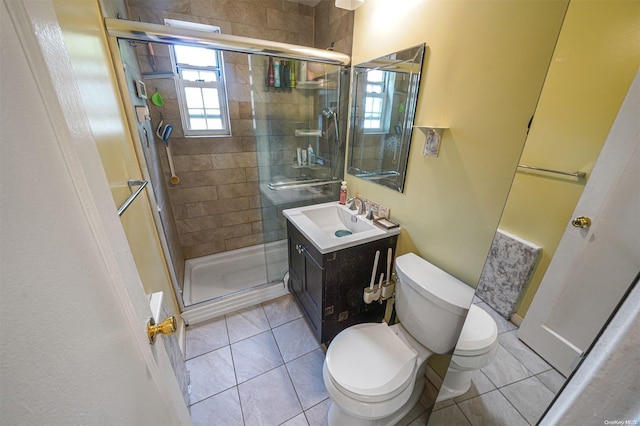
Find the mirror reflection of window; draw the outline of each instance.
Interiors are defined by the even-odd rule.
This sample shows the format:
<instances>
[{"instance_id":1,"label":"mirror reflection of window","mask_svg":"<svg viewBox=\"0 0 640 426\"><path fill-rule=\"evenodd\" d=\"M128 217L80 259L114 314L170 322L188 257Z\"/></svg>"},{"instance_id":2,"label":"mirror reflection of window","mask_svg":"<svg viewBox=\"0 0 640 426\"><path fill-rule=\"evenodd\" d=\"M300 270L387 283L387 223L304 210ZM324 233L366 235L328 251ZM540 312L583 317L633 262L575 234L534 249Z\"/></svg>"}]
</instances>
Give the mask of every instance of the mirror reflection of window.
<instances>
[{"instance_id":1,"label":"mirror reflection of window","mask_svg":"<svg viewBox=\"0 0 640 426\"><path fill-rule=\"evenodd\" d=\"M365 133L388 133L390 120L390 109L394 75L381 70L368 70L366 74L363 122L363 129Z\"/></svg>"},{"instance_id":2,"label":"mirror reflection of window","mask_svg":"<svg viewBox=\"0 0 640 426\"><path fill-rule=\"evenodd\" d=\"M177 75L176 82L178 97L178 102L185 136L195 136L206 137L231 135L225 85L224 70L222 52L214 49L179 45L173 45L171 57L173 67ZM171 26L209 31L219 33L219 27L167 19L165 24Z\"/></svg>"},{"instance_id":3,"label":"mirror reflection of window","mask_svg":"<svg viewBox=\"0 0 640 426\"><path fill-rule=\"evenodd\" d=\"M349 125L350 143L347 173L400 192L404 191L404 183L420 81L421 72L426 44L416 46L365 62L353 66L351 93L351 121Z\"/></svg>"}]
</instances>

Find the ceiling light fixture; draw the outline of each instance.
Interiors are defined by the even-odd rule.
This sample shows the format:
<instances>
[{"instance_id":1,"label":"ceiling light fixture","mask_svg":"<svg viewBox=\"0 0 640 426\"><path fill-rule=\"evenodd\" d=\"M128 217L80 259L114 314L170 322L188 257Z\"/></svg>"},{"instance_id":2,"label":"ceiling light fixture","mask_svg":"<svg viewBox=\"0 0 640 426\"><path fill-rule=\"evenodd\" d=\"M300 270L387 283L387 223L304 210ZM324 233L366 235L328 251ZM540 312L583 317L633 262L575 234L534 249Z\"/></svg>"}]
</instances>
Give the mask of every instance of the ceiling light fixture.
<instances>
[{"instance_id":1,"label":"ceiling light fixture","mask_svg":"<svg viewBox=\"0 0 640 426\"><path fill-rule=\"evenodd\" d=\"M364 4L364 0L335 0L335 6L339 8L350 10L354 10L363 5Z\"/></svg>"}]
</instances>

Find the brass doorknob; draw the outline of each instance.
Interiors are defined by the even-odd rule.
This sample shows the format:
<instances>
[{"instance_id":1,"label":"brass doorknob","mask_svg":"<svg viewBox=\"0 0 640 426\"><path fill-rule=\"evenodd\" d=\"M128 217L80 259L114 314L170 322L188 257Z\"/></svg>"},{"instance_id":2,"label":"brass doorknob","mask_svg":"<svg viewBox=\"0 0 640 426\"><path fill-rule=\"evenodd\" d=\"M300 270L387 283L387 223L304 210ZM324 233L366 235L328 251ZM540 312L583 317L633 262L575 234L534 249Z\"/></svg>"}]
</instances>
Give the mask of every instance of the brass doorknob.
<instances>
[{"instance_id":1,"label":"brass doorknob","mask_svg":"<svg viewBox=\"0 0 640 426\"><path fill-rule=\"evenodd\" d=\"M172 334L176 331L177 327L177 322L174 316L170 316L157 325L152 317L147 324L147 332L150 344L154 344L158 334L164 334L168 335Z\"/></svg>"},{"instance_id":2,"label":"brass doorknob","mask_svg":"<svg viewBox=\"0 0 640 426\"><path fill-rule=\"evenodd\" d=\"M591 219L587 217L582 216L576 217L578 218L573 219L571 223L573 227L582 228L586 228L590 227L591 223Z\"/></svg>"}]
</instances>

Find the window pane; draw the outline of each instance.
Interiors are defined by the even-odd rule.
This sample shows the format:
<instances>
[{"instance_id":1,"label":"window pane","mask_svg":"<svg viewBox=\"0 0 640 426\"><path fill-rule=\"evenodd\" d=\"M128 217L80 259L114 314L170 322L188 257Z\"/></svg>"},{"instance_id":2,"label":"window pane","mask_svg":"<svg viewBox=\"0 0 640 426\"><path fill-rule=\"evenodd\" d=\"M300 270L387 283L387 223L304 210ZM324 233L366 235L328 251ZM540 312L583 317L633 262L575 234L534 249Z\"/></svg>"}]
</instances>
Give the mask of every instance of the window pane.
<instances>
[{"instance_id":1,"label":"window pane","mask_svg":"<svg viewBox=\"0 0 640 426\"><path fill-rule=\"evenodd\" d=\"M208 118L207 120L207 124L209 129L214 129L218 130L223 129L222 120L219 118Z\"/></svg>"},{"instance_id":2,"label":"window pane","mask_svg":"<svg viewBox=\"0 0 640 426\"><path fill-rule=\"evenodd\" d=\"M381 121L379 120L375 120L367 119L369 120L364 120L364 125L363 125L365 129L380 129L381 127Z\"/></svg>"},{"instance_id":3,"label":"window pane","mask_svg":"<svg viewBox=\"0 0 640 426\"><path fill-rule=\"evenodd\" d=\"M211 82L216 81L218 80L217 75L217 73L213 71L208 71L200 70L199 73L199 78L197 79L207 82Z\"/></svg>"},{"instance_id":4,"label":"window pane","mask_svg":"<svg viewBox=\"0 0 640 426\"><path fill-rule=\"evenodd\" d=\"M382 99L373 97L368 97L366 98L365 107L365 115L368 114L376 112L377 113L381 113L382 111Z\"/></svg>"},{"instance_id":5,"label":"window pane","mask_svg":"<svg viewBox=\"0 0 640 426\"><path fill-rule=\"evenodd\" d=\"M369 113L372 109L373 98L369 97L368 97L366 98L365 99L365 114Z\"/></svg>"},{"instance_id":6,"label":"window pane","mask_svg":"<svg viewBox=\"0 0 640 426\"><path fill-rule=\"evenodd\" d=\"M204 100L204 107L211 109L218 109L219 111L220 106L218 94L218 90L211 88L202 88L202 96Z\"/></svg>"},{"instance_id":7,"label":"window pane","mask_svg":"<svg viewBox=\"0 0 640 426\"><path fill-rule=\"evenodd\" d=\"M384 78L384 72L380 70L372 70L367 73L367 81L370 82L375 82L382 83Z\"/></svg>"},{"instance_id":8,"label":"window pane","mask_svg":"<svg viewBox=\"0 0 640 426\"><path fill-rule=\"evenodd\" d=\"M218 80L217 73L214 71L209 71L201 70L179 67L180 75L183 80L194 81L214 82Z\"/></svg>"},{"instance_id":9,"label":"window pane","mask_svg":"<svg viewBox=\"0 0 640 426\"><path fill-rule=\"evenodd\" d=\"M377 84L368 84L366 88L367 93L376 93L381 94L382 92L382 86Z\"/></svg>"},{"instance_id":10,"label":"window pane","mask_svg":"<svg viewBox=\"0 0 640 426\"><path fill-rule=\"evenodd\" d=\"M181 77L183 80L196 81L199 79L199 73L197 70L187 69L180 69L180 73Z\"/></svg>"},{"instance_id":11,"label":"window pane","mask_svg":"<svg viewBox=\"0 0 640 426\"><path fill-rule=\"evenodd\" d=\"M175 45L174 48L177 64L185 64L195 66L206 67L217 66L217 56L215 50L210 49L187 46Z\"/></svg>"},{"instance_id":12,"label":"window pane","mask_svg":"<svg viewBox=\"0 0 640 426\"><path fill-rule=\"evenodd\" d=\"M204 106L202 95L202 89L197 87L186 87L185 90L187 109L198 108L203 108Z\"/></svg>"},{"instance_id":13,"label":"window pane","mask_svg":"<svg viewBox=\"0 0 640 426\"><path fill-rule=\"evenodd\" d=\"M196 116L190 116L190 128L193 130L207 130L206 121L203 117L203 112L202 114L201 112L200 117ZM192 111L193 110L189 110L190 115Z\"/></svg>"}]
</instances>

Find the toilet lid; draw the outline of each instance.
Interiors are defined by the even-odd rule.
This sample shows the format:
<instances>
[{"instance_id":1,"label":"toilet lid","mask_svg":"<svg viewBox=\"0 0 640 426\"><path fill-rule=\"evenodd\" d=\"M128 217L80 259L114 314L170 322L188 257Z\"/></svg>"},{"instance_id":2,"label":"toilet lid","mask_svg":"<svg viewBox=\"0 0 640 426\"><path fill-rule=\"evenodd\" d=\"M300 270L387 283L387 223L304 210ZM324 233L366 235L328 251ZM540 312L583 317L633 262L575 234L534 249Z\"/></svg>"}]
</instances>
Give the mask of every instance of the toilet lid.
<instances>
[{"instance_id":1,"label":"toilet lid","mask_svg":"<svg viewBox=\"0 0 640 426\"><path fill-rule=\"evenodd\" d=\"M471 305L454 352L455 355L466 356L486 352L491 349L497 340L497 325L491 316L481 308L475 305Z\"/></svg>"},{"instance_id":2,"label":"toilet lid","mask_svg":"<svg viewBox=\"0 0 640 426\"><path fill-rule=\"evenodd\" d=\"M366 323L350 327L337 335L328 348L325 362L334 384L356 397L361 396L368 398L394 394L403 389L412 379L416 363L417 354L410 348L384 323Z\"/></svg>"}]
</instances>

